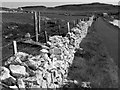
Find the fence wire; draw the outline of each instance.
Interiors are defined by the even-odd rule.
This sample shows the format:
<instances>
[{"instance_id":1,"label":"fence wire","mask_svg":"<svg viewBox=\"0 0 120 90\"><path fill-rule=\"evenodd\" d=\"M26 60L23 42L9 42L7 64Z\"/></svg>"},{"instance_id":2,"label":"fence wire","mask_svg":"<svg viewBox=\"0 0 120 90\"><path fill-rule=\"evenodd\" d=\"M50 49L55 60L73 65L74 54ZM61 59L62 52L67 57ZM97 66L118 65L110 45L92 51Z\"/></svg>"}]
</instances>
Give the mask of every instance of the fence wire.
<instances>
[{"instance_id":1,"label":"fence wire","mask_svg":"<svg viewBox=\"0 0 120 90\"><path fill-rule=\"evenodd\" d=\"M1 58L0 60L5 60L11 57L12 56L14 55L12 54L10 54L10 55L4 58ZM2 48L2 49L7 47L13 44L13 42L12 42L8 44L2 47L1 46L0 48ZM27 39L19 39L21 40L17 40L16 42L19 42L25 40ZM28 47L18 50L20 51L24 50ZM31 39L37 36L35 35L31 37Z\"/></svg>"}]
</instances>

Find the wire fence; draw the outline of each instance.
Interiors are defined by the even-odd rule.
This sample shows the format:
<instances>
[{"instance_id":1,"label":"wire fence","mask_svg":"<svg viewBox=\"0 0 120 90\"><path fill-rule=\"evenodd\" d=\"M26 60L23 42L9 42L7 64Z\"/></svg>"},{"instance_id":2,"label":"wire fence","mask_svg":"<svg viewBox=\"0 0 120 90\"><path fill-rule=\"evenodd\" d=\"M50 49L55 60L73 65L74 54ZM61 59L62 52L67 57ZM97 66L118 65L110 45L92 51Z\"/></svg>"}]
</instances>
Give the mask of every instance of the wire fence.
<instances>
[{"instance_id":1,"label":"wire fence","mask_svg":"<svg viewBox=\"0 0 120 90\"><path fill-rule=\"evenodd\" d=\"M5 60L11 57L12 56L14 55L12 54L10 54L10 55L4 58L0 59L1 60ZM24 48L18 51L21 51L27 49L27 48L28 47Z\"/></svg>"},{"instance_id":2,"label":"wire fence","mask_svg":"<svg viewBox=\"0 0 120 90\"><path fill-rule=\"evenodd\" d=\"M13 42L10 42L10 43L4 46L0 47L0 48L4 48L9 46L13 44ZM22 38L16 41L16 40L14 41L19 42L25 40L27 40ZM32 38L36 37L36 35L35 35L30 38Z\"/></svg>"},{"instance_id":3,"label":"wire fence","mask_svg":"<svg viewBox=\"0 0 120 90\"><path fill-rule=\"evenodd\" d=\"M13 42L10 42L10 43L2 47L0 47L1 48L3 48L1 49L11 46L9 45L13 45ZM4 58L1 58L0 60L5 60L11 57L12 55L13 57L13 53L10 54L10 55ZM17 40L16 42L19 42L25 40L27 39L19 39L21 40ZM25 48L23 48L18 51L21 51L27 49L27 47ZM37 36L35 35L30 37L32 38L31 39Z\"/></svg>"}]
</instances>

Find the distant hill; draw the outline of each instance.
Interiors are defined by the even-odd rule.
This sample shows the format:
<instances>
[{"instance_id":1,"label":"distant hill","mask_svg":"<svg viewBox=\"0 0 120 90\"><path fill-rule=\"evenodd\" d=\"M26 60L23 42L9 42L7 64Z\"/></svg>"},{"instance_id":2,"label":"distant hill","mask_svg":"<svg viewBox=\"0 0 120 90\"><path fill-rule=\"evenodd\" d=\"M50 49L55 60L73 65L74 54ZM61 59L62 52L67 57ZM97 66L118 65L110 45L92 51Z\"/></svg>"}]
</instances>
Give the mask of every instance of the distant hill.
<instances>
[{"instance_id":1,"label":"distant hill","mask_svg":"<svg viewBox=\"0 0 120 90\"><path fill-rule=\"evenodd\" d=\"M27 11L32 10L43 10L47 8L48 7L42 6L27 6L23 7L19 7L17 8L22 8L24 10L29 10Z\"/></svg>"},{"instance_id":2,"label":"distant hill","mask_svg":"<svg viewBox=\"0 0 120 90\"><path fill-rule=\"evenodd\" d=\"M111 4L97 3L91 3L89 4L80 4L74 5L76 4L70 5L64 5L55 7L55 9L61 10L65 10L63 9L68 10L107 10L116 9L119 7Z\"/></svg>"},{"instance_id":3,"label":"distant hill","mask_svg":"<svg viewBox=\"0 0 120 90\"><path fill-rule=\"evenodd\" d=\"M120 6L116 5L102 3L98 3L97 1L97 3L83 4L74 4L64 5L53 7L38 6L30 6L20 7L24 10L68 10L66 11L71 10L69 11L73 10L76 11L74 10L79 11L77 10L85 11L89 11L104 10L117 10L117 12L119 7L120 9Z\"/></svg>"},{"instance_id":4,"label":"distant hill","mask_svg":"<svg viewBox=\"0 0 120 90\"><path fill-rule=\"evenodd\" d=\"M10 8L2 7L0 7L0 10L5 10L3 11L10 10Z\"/></svg>"}]
</instances>

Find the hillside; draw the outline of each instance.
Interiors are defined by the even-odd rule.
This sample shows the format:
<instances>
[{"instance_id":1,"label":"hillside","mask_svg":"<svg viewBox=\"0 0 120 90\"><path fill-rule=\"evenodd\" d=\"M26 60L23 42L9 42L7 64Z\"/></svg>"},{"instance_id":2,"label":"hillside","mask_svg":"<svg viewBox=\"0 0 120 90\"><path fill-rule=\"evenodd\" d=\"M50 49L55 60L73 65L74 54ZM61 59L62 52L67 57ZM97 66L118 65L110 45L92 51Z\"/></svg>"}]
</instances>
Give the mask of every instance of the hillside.
<instances>
[{"instance_id":1,"label":"hillside","mask_svg":"<svg viewBox=\"0 0 120 90\"><path fill-rule=\"evenodd\" d=\"M117 6L111 5L111 4L97 3L92 3L90 4L83 4L73 5L75 4L71 5L67 5L59 6L55 7L55 9L59 9L63 10L67 9L65 10L104 10L117 9Z\"/></svg>"},{"instance_id":2,"label":"hillside","mask_svg":"<svg viewBox=\"0 0 120 90\"><path fill-rule=\"evenodd\" d=\"M88 11L93 11L100 10L98 11L103 10L114 10L118 11L119 6L110 4L98 3L92 3L88 4L74 4L64 5L53 7L38 6L30 6L20 7L24 10L46 10L44 9L51 10L74 10L78 11L79 10L86 11L90 10Z\"/></svg>"}]
</instances>

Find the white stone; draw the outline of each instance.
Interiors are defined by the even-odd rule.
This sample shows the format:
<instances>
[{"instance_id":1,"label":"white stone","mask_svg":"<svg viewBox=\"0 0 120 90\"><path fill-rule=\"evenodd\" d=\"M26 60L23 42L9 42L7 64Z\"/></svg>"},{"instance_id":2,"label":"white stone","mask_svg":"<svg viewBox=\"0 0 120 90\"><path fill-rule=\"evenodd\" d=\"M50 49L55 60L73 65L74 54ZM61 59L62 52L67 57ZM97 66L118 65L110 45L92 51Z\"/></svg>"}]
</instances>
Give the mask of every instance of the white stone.
<instances>
[{"instance_id":1,"label":"white stone","mask_svg":"<svg viewBox=\"0 0 120 90\"><path fill-rule=\"evenodd\" d=\"M8 86L13 90L19 90L17 86L16 85L14 86Z\"/></svg>"},{"instance_id":2,"label":"white stone","mask_svg":"<svg viewBox=\"0 0 120 90\"><path fill-rule=\"evenodd\" d=\"M36 70L36 76L37 82L41 87L43 78L42 75L42 71L38 70Z\"/></svg>"},{"instance_id":3,"label":"white stone","mask_svg":"<svg viewBox=\"0 0 120 90\"><path fill-rule=\"evenodd\" d=\"M48 73L47 82L48 88L49 86L52 82L51 81L51 73Z\"/></svg>"},{"instance_id":4,"label":"white stone","mask_svg":"<svg viewBox=\"0 0 120 90\"><path fill-rule=\"evenodd\" d=\"M75 82L73 83L78 84L78 81L76 80L73 81Z\"/></svg>"},{"instance_id":5,"label":"white stone","mask_svg":"<svg viewBox=\"0 0 120 90\"><path fill-rule=\"evenodd\" d=\"M24 84L23 79L18 79L17 82L18 86L21 90L25 90L25 82Z\"/></svg>"},{"instance_id":6,"label":"white stone","mask_svg":"<svg viewBox=\"0 0 120 90\"><path fill-rule=\"evenodd\" d=\"M43 53L49 53L49 51L45 49L39 50Z\"/></svg>"},{"instance_id":7,"label":"white stone","mask_svg":"<svg viewBox=\"0 0 120 90\"><path fill-rule=\"evenodd\" d=\"M92 88L90 86L90 82L82 82L82 85L81 86L85 88Z\"/></svg>"},{"instance_id":8,"label":"white stone","mask_svg":"<svg viewBox=\"0 0 120 90\"><path fill-rule=\"evenodd\" d=\"M11 65L9 66L10 70L14 76L18 76L22 75L25 76L27 74L26 69L24 66L16 65Z\"/></svg>"},{"instance_id":9,"label":"white stone","mask_svg":"<svg viewBox=\"0 0 120 90\"><path fill-rule=\"evenodd\" d=\"M42 83L42 88L47 88L47 84L46 80L43 80Z\"/></svg>"},{"instance_id":10,"label":"white stone","mask_svg":"<svg viewBox=\"0 0 120 90\"><path fill-rule=\"evenodd\" d=\"M13 77L11 78L15 80L15 78L10 75L10 72L8 68L7 70L7 68L2 66L1 68L0 66L0 81L4 80L8 78Z\"/></svg>"}]
</instances>

